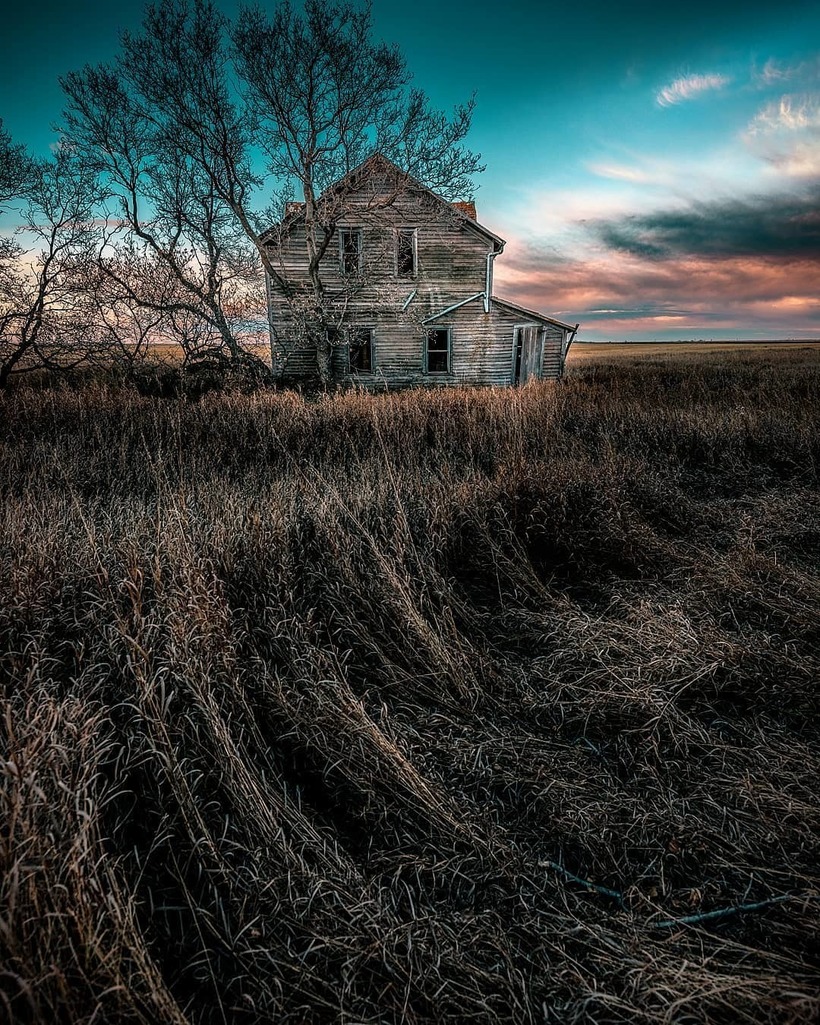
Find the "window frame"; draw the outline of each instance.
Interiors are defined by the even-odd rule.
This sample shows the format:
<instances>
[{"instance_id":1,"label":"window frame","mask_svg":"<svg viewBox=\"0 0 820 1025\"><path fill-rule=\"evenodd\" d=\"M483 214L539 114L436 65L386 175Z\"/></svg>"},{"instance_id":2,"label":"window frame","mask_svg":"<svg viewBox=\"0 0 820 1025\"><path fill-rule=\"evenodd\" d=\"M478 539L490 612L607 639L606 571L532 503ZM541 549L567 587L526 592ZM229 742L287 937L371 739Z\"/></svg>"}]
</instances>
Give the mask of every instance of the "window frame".
<instances>
[{"instance_id":1,"label":"window frame","mask_svg":"<svg viewBox=\"0 0 820 1025\"><path fill-rule=\"evenodd\" d=\"M361 275L362 271L363 253L363 231L362 226L343 226L338 229L339 233L339 268L341 276L346 278ZM346 260L348 255L345 249L345 236L353 235L358 239L357 252L357 263L355 269L348 270Z\"/></svg>"},{"instance_id":2,"label":"window frame","mask_svg":"<svg viewBox=\"0 0 820 1025\"><path fill-rule=\"evenodd\" d=\"M373 374L375 370L375 328L369 325L353 325L348 329L347 346L347 369L348 375L354 375ZM351 355L351 348L361 348L361 345L354 342L355 337L364 332L369 333L369 368L366 369L353 366Z\"/></svg>"},{"instance_id":3,"label":"window frame","mask_svg":"<svg viewBox=\"0 0 820 1025\"><path fill-rule=\"evenodd\" d=\"M435 377L448 375L452 374L452 353L453 331L452 325L440 325L435 327L429 327L425 329L424 344L424 373ZM429 355L430 353L429 342L431 334L445 331L447 337L446 360L446 368L443 370L431 370L429 364ZM433 350L439 352L444 350Z\"/></svg>"},{"instance_id":4,"label":"window frame","mask_svg":"<svg viewBox=\"0 0 820 1025\"><path fill-rule=\"evenodd\" d=\"M415 279L418 274L418 228L411 226L398 226L393 229L394 239L394 272L396 277L400 279ZM410 272L402 272L399 266L400 238L403 233L409 233L411 238L412 256L412 268Z\"/></svg>"}]
</instances>

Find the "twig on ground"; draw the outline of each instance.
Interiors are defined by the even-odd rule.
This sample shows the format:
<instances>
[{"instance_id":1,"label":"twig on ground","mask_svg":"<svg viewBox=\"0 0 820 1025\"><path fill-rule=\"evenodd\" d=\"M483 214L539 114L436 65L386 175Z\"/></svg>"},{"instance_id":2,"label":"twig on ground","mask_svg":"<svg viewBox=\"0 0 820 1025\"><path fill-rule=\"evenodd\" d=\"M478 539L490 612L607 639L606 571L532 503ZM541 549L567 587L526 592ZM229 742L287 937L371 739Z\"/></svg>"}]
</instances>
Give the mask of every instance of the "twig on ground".
<instances>
[{"instance_id":1,"label":"twig on ground","mask_svg":"<svg viewBox=\"0 0 820 1025\"><path fill-rule=\"evenodd\" d=\"M713 920L740 913L755 911L776 904L785 902L794 899L802 899L806 900L817 899L814 895L805 895L785 894L762 901L717 909L707 912L685 916L673 919L668 919L651 923L652 927L658 929L672 928L681 925L697 924L701 922Z\"/></svg>"},{"instance_id":2,"label":"twig on ground","mask_svg":"<svg viewBox=\"0 0 820 1025\"><path fill-rule=\"evenodd\" d=\"M616 900L619 904L623 905L623 896L621 892L605 887L601 886L570 872L559 864L549 860L539 861L539 867L546 868L550 868L562 875L567 879L580 884L601 894Z\"/></svg>"}]
</instances>

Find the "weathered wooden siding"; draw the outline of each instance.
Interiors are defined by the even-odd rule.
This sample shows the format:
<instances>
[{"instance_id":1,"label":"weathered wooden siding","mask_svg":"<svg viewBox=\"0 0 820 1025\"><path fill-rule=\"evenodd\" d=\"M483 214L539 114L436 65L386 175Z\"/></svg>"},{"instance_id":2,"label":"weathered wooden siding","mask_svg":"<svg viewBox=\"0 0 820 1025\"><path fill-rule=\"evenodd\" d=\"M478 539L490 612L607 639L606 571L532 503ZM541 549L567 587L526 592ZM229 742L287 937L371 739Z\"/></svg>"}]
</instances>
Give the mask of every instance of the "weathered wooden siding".
<instances>
[{"instance_id":1,"label":"weathered wooden siding","mask_svg":"<svg viewBox=\"0 0 820 1025\"><path fill-rule=\"evenodd\" d=\"M321 277L328 294L339 293L354 308L366 309L390 299L399 310L411 291L418 290L414 305L426 308L425 316L484 289L487 254L492 251L492 242L480 236L459 214L436 213L428 204L411 202L409 197L401 197L393 207L378 211L355 207L341 220L339 228L362 228L364 262L361 287L357 287L356 279L341 274L338 235L332 240L320 264ZM307 265L304 226L296 222L276 254L276 262L288 280L307 280ZM416 277L400 277L395 273L393 229L399 226L416 227L418 265Z\"/></svg>"},{"instance_id":2,"label":"weathered wooden siding","mask_svg":"<svg viewBox=\"0 0 820 1025\"><path fill-rule=\"evenodd\" d=\"M509 385L514 383L515 353L515 328L531 325L541 334L542 346L541 366L534 368L536 377L556 378L561 375L561 362L560 358L563 330L556 326L546 326L525 320L520 316L493 305L489 314L483 313L483 304L479 301L456 311L451 315L454 327L453 338L453 370L456 380L485 385Z\"/></svg>"},{"instance_id":3,"label":"weathered wooden siding","mask_svg":"<svg viewBox=\"0 0 820 1025\"><path fill-rule=\"evenodd\" d=\"M528 324L519 318L494 306L490 313L484 313L483 301L477 300L434 322L436 327L451 329L451 371L447 374L426 374L424 368L426 328L414 321L363 316L350 322L373 330L373 371L368 374L349 374L347 345L341 344L333 347L331 366L334 378L376 385L383 381L395 386L458 383L504 386L514 383L516 329ZM532 368L529 378L558 379L562 374L562 348L565 331L556 325L529 324L539 335L540 365ZM287 356L286 377L294 380L316 374L315 353L310 349L291 348Z\"/></svg>"},{"instance_id":4,"label":"weathered wooden siding","mask_svg":"<svg viewBox=\"0 0 820 1025\"><path fill-rule=\"evenodd\" d=\"M495 308L485 314L482 301L478 300L436 321L436 327L449 328L451 333L450 373L426 373L424 367L426 328L410 321L384 320L362 318L356 326L373 328L373 370L369 373L349 373L347 345L335 345L332 356L332 371L335 379L376 387L384 383L394 386L463 384L505 386L514 383L515 351L515 332L518 327L528 326L513 314ZM530 377L557 378L561 376L561 351L564 330L554 325L530 324L539 337L539 364L533 367ZM311 351L305 350L291 358L290 372L298 365L306 375L315 370L315 358Z\"/></svg>"},{"instance_id":5,"label":"weathered wooden siding","mask_svg":"<svg viewBox=\"0 0 820 1025\"><path fill-rule=\"evenodd\" d=\"M361 281L342 274L338 236L332 240L322 260L320 274L328 296L336 297L348 323L376 328L376 364L383 376L414 379L421 374L422 320L485 288L487 254L493 251L493 241L480 233L467 218L426 194L412 189L402 192L390 206L374 205L380 195L388 193L390 183L375 176L364 190L350 198L338 228L362 228L363 265ZM272 290L269 312L279 363L288 378L310 377L315 371L314 351L293 344L299 332L293 329L290 309ZM290 281L308 281L304 225L296 220L275 254L283 276ZM394 229L403 225L417 230L417 275L407 277L396 274ZM339 354L332 365L338 374L346 360ZM416 293L406 311L403 307L412 293Z\"/></svg>"}]
</instances>

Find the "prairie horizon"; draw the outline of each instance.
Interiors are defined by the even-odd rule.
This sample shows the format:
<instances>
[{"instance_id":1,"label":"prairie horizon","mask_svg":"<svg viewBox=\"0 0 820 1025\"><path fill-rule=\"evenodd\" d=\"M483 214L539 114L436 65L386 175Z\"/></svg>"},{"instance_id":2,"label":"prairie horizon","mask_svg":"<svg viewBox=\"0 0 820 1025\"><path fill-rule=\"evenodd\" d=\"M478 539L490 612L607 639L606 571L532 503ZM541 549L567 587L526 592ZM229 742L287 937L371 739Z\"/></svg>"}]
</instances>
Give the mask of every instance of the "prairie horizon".
<instances>
[{"instance_id":1,"label":"prairie horizon","mask_svg":"<svg viewBox=\"0 0 820 1025\"><path fill-rule=\"evenodd\" d=\"M722 353L733 353L738 354L768 351L773 355L801 349L820 356L820 339L739 339L735 340L629 341L575 341L570 349L567 360L567 372L571 370L572 364L591 359L645 358L651 356L677 358L712 356Z\"/></svg>"}]
</instances>

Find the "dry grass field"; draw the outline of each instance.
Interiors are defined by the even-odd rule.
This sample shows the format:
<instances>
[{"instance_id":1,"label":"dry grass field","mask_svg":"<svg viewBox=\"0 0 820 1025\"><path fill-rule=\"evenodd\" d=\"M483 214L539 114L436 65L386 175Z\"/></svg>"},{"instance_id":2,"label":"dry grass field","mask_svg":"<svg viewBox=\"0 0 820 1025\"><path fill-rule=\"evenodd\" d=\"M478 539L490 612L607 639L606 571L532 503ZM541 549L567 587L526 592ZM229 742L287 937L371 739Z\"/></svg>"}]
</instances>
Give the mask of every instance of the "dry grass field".
<instances>
[{"instance_id":1,"label":"dry grass field","mask_svg":"<svg viewBox=\"0 0 820 1025\"><path fill-rule=\"evenodd\" d=\"M700 361L705 357L715 359L743 357L770 359L785 354L786 359L793 359L796 352L798 358L809 362L815 357L820 358L820 340L799 341L724 342L634 343L591 343L575 342L570 351L569 362L571 366L591 362L607 362L624 359L631 361L644 359L677 361L695 357Z\"/></svg>"},{"instance_id":2,"label":"dry grass field","mask_svg":"<svg viewBox=\"0 0 820 1025\"><path fill-rule=\"evenodd\" d=\"M0 397L0 1019L16 1023L570 1023L809 1023L820 1017L820 849L818 677L820 673L820 356L813 346L638 359L576 352L566 381L510 391L461 390L308 398L276 392L154 398L111 384L19 389Z\"/></svg>"}]
</instances>

